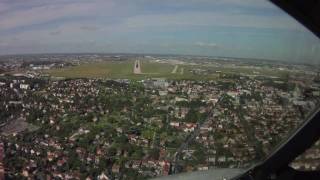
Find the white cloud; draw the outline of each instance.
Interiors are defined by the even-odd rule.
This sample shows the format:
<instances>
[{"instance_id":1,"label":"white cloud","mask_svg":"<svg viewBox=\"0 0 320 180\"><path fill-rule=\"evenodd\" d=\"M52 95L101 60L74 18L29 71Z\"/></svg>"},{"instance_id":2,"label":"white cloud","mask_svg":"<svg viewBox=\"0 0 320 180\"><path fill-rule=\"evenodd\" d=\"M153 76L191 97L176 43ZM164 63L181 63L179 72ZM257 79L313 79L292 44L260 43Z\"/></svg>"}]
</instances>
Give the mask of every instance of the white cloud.
<instances>
[{"instance_id":1,"label":"white cloud","mask_svg":"<svg viewBox=\"0 0 320 180\"><path fill-rule=\"evenodd\" d=\"M275 17L261 16L257 16L242 14L229 14L217 12L181 12L183 13L152 15L141 15L130 17L126 20L125 25L129 28L141 28L156 27L160 28L171 27L187 27L198 26L215 27L219 26L232 27L263 28L289 29L301 30L302 26L290 17L286 15L277 16Z\"/></svg>"},{"instance_id":2,"label":"white cloud","mask_svg":"<svg viewBox=\"0 0 320 180\"><path fill-rule=\"evenodd\" d=\"M0 31L32 25L46 23L52 21L66 18L81 17L91 17L93 20L100 16L108 16L115 18L119 18L117 25L109 25L101 24L107 29L115 29L123 31L123 28L129 28L129 30L153 27L165 28L171 26L171 27L210 26L250 27L257 28L272 28L299 29L298 24L291 18L284 14L280 16L273 17L263 16L254 16L246 14L242 14L235 9L232 14L222 11L209 12L195 11L179 11L175 13L167 14L164 13L160 14L144 14L135 8L134 13L129 16L123 16L129 9L128 5L135 3L124 0L120 1L110 0L98 0L84 1L80 0L76 1L72 0L67 1L63 0L48 1L44 0L30 0L26 3L21 0L15 0L13 4L7 3L0 3L0 9L11 9L13 10L0 16ZM172 6L182 6L196 4L197 6L203 4L208 4L208 7L218 7L221 5L238 5L246 7L273 7L270 3L265 0L191 0L187 1L183 0L164 0L161 4L166 4ZM31 6L29 9L11 8L17 4L24 4ZM136 0L143 4L150 4L150 0ZM92 28L80 28L83 30L95 30ZM63 24L65 22L59 22ZM85 24L83 27L87 27Z\"/></svg>"},{"instance_id":3,"label":"white cloud","mask_svg":"<svg viewBox=\"0 0 320 180\"><path fill-rule=\"evenodd\" d=\"M242 7L264 8L273 8L274 4L273 6L268 0L161 0L161 3L165 4L169 4L170 6L177 7L195 6L204 5L210 7L225 5L233 6L236 5ZM153 1L147 0L136 0L133 2L138 2L142 4L146 4L151 2Z\"/></svg>"},{"instance_id":4,"label":"white cloud","mask_svg":"<svg viewBox=\"0 0 320 180\"><path fill-rule=\"evenodd\" d=\"M205 47L217 48L220 46L218 44L214 43L210 43L200 42L196 42L195 44L196 46Z\"/></svg>"},{"instance_id":5,"label":"white cloud","mask_svg":"<svg viewBox=\"0 0 320 180\"><path fill-rule=\"evenodd\" d=\"M31 25L44 23L64 18L80 17L84 17L92 15L97 15L97 13L104 11L111 11L113 7L114 3L111 1L103 1L99 0L97 1L86 2L72 3L68 3L66 4L60 3L38 6L31 7L30 9L21 9L23 10L18 9L8 13L0 17L0 30L3 30L15 28Z\"/></svg>"},{"instance_id":6,"label":"white cloud","mask_svg":"<svg viewBox=\"0 0 320 180\"><path fill-rule=\"evenodd\" d=\"M61 34L61 31L57 30L55 31L51 31L49 34L54 36L57 35Z\"/></svg>"},{"instance_id":7,"label":"white cloud","mask_svg":"<svg viewBox=\"0 0 320 180\"><path fill-rule=\"evenodd\" d=\"M214 12L179 12L181 13L169 14L160 14L138 15L126 18L114 24L100 23L88 20L84 20L73 22L62 22L54 27L44 27L40 29L33 29L27 30L1 37L2 41L12 45L31 44L40 44L39 40L49 43L65 43L69 42L80 43L93 39L107 38L116 34L129 34L136 31L140 32L147 31L151 28L163 31L174 28L186 29L194 27L199 27L207 29L218 26L233 27L264 28L296 29L300 29L302 27L289 17L283 16L278 17L275 19L270 17L260 16L254 16L239 14L226 14ZM32 23L47 21L51 19L67 15L56 15L53 17L49 17L50 14L54 13L55 8L49 8L50 13L47 13L46 16L39 19L37 17L33 18L36 13L31 13L33 14L29 21L34 22ZM211 42L197 42L192 45L201 47L222 48L219 45ZM88 8L84 5L73 9L71 5L62 10L69 9L71 14L75 15L80 12L83 8ZM25 22L21 21L20 23L15 23L11 26L22 26ZM14 36L18 40L12 40ZM38 14L41 11L37 9ZM92 9L96 9L96 7L92 7ZM0 24L0 29L2 28Z\"/></svg>"},{"instance_id":8,"label":"white cloud","mask_svg":"<svg viewBox=\"0 0 320 180\"><path fill-rule=\"evenodd\" d=\"M97 31L99 28L96 26L90 26L84 25L86 26L81 26L80 29L86 31Z\"/></svg>"},{"instance_id":9,"label":"white cloud","mask_svg":"<svg viewBox=\"0 0 320 180\"><path fill-rule=\"evenodd\" d=\"M5 47L13 51L19 52L25 48L30 48L30 51L51 47L58 47L67 50L71 46L90 44L94 44L98 41L96 46L105 46L107 41L115 47L115 51L121 48L130 47L136 40L130 41L131 36L135 39L135 32L139 32L136 36L141 36L141 32L155 31L154 37L147 37L147 40L142 37L141 41L153 41L149 47L157 43L163 43L162 47L172 46L166 49L174 48L173 43L177 47L183 47L186 43L188 48L201 47L205 50L213 50L220 51L228 47L212 42L208 39L193 37L187 43L181 42L170 33L176 30L192 29L190 30L198 33L197 29L202 29L214 31L214 27L222 27L267 28L290 30L300 30L303 28L297 22L285 14L277 13L273 16L263 15L258 13L251 15L245 12L246 8L237 8L226 11L222 8L217 10L220 5L226 6L231 4L243 7L258 8L273 8L270 4L263 2L265 0L164 0L160 1L140 0L133 1L127 0L54 0L50 1L46 0L28 0L28 4L25 0L3 0L0 4L0 13L5 12L0 15L0 33L5 30L5 35L1 37L0 45L3 52ZM154 12L143 10L149 8L150 2L153 9L157 4L169 6L161 7ZM30 26L35 24L40 25L10 32L11 29ZM157 33L161 31L168 34L167 38L160 37ZM202 6L215 7L215 10L211 11L207 9L202 11ZM179 11L165 11L173 7ZM11 1L20 3L2 3ZM139 7L138 1L144 5ZM49 23L53 21L57 22L53 25ZM63 19L69 19L66 21L60 21ZM121 45L115 46L118 42ZM128 7L133 4L134 7ZM202 4L201 8L198 4Z\"/></svg>"},{"instance_id":10,"label":"white cloud","mask_svg":"<svg viewBox=\"0 0 320 180\"><path fill-rule=\"evenodd\" d=\"M5 3L1 3L0 1L0 13L4 12L10 9L10 6Z\"/></svg>"},{"instance_id":11,"label":"white cloud","mask_svg":"<svg viewBox=\"0 0 320 180\"><path fill-rule=\"evenodd\" d=\"M10 45L6 42L4 42L0 41L0 47L6 47Z\"/></svg>"}]
</instances>

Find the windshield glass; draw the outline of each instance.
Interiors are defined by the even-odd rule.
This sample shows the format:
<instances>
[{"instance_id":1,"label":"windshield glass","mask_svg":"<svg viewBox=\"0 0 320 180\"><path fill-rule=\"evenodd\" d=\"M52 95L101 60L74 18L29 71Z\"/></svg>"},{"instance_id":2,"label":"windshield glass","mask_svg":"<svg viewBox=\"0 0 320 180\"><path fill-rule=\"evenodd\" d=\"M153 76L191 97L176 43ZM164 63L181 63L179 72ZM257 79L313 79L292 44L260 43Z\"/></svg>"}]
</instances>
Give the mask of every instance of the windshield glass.
<instances>
[{"instance_id":1,"label":"windshield glass","mask_svg":"<svg viewBox=\"0 0 320 180\"><path fill-rule=\"evenodd\" d=\"M40 179L144 179L186 172L223 168L245 169L266 157L276 146L305 121L311 111L318 107L320 96L319 58L320 54L319 39L291 17L266 0L198 0L164 0L158 1L134 0L1 0L0 6L0 178L19 179L23 178ZM305 158L298 165L302 167L309 160Z\"/></svg>"}]
</instances>

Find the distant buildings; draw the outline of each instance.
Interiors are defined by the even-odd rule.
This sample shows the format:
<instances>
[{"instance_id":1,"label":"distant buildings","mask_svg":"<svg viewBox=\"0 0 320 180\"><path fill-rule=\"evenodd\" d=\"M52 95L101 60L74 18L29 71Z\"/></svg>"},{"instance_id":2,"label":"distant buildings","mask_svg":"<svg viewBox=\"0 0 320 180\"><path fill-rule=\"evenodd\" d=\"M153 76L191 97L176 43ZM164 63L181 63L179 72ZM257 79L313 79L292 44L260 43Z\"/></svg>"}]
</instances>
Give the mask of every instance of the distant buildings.
<instances>
[{"instance_id":1,"label":"distant buildings","mask_svg":"<svg viewBox=\"0 0 320 180\"><path fill-rule=\"evenodd\" d=\"M166 79L162 78L151 78L153 79L144 80L144 83L147 88L157 88L164 89L168 87L169 85L168 81Z\"/></svg>"},{"instance_id":2,"label":"distant buildings","mask_svg":"<svg viewBox=\"0 0 320 180\"><path fill-rule=\"evenodd\" d=\"M8 131L14 128L15 132L2 138L4 144L0 144L0 163L5 152L8 154L6 161L17 162L21 164L8 163L8 174L34 179L39 176L45 179L109 179L130 178L134 179L168 175L171 167L175 166L174 159L178 151L182 152L178 158L181 167L179 171L207 170L213 167L244 167L250 165L253 159L267 153L291 130L299 125L304 117L303 113L311 109L319 102L320 85L304 80L294 80L300 85L298 89L287 89L282 87L287 82L274 83L272 78L259 78L255 76L222 77L217 80L167 80L163 78L146 79L139 81L127 79L108 80L91 78L85 79L57 79L45 80L36 75L17 77L19 76L0 77L0 106L2 114L1 130ZM293 166L314 169L319 167L319 163L312 163L311 159L319 157L319 150L315 150ZM12 119L18 120L26 125L24 129L15 129L22 126L12 123ZM134 71L141 73L141 65L138 59L134 65ZM306 87L313 87L310 91L308 98L305 94ZM37 133L32 132L33 124L38 125ZM208 72L196 69L195 73L203 74ZM4 120L10 120L10 124Z\"/></svg>"}]
</instances>

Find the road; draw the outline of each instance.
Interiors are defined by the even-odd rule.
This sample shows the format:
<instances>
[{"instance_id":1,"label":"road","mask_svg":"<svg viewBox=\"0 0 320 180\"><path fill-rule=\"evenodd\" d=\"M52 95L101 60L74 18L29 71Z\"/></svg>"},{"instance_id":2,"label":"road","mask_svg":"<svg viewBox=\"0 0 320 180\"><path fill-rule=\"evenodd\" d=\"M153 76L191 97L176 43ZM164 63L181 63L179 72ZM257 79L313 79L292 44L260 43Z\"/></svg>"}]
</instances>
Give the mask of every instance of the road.
<instances>
[{"instance_id":1,"label":"road","mask_svg":"<svg viewBox=\"0 0 320 180\"><path fill-rule=\"evenodd\" d=\"M184 68L181 68L181 70L180 74L183 75L184 73Z\"/></svg>"},{"instance_id":2,"label":"road","mask_svg":"<svg viewBox=\"0 0 320 180\"><path fill-rule=\"evenodd\" d=\"M213 112L212 109L209 113L209 114L206 119L202 122L198 122L197 125L197 126L194 131L189 134L186 139L180 146L175 153L174 156L172 163L172 170L173 174L179 173L177 169L178 165L178 162L177 162L183 150L187 148L190 142L194 140L194 138L198 136L200 132L201 127L202 127L208 122L211 120L213 120Z\"/></svg>"},{"instance_id":3,"label":"road","mask_svg":"<svg viewBox=\"0 0 320 180\"><path fill-rule=\"evenodd\" d=\"M262 149L261 146L260 144L259 146L259 140L256 138L254 128L253 126L249 124L249 122L245 120L244 115L244 111L240 105L239 107L238 114L240 122L243 126L245 130L248 141L253 147L254 148L256 153L255 158L255 160L260 160L263 156L264 158L265 154Z\"/></svg>"},{"instance_id":4,"label":"road","mask_svg":"<svg viewBox=\"0 0 320 180\"><path fill-rule=\"evenodd\" d=\"M178 65L175 65L175 66L171 73L174 74L176 73L178 69Z\"/></svg>"},{"instance_id":5,"label":"road","mask_svg":"<svg viewBox=\"0 0 320 180\"><path fill-rule=\"evenodd\" d=\"M136 74L141 74L142 73L141 70L141 65L140 60L136 60L134 64L134 66L133 73Z\"/></svg>"}]
</instances>

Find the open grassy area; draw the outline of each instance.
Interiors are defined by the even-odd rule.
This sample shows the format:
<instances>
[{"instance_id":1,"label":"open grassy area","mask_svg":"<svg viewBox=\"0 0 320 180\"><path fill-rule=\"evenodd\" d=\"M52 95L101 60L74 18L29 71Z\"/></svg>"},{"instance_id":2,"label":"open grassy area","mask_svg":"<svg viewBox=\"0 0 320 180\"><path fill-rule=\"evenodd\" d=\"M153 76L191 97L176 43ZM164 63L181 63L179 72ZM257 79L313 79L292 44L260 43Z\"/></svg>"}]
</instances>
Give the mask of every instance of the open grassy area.
<instances>
[{"instance_id":1,"label":"open grassy area","mask_svg":"<svg viewBox=\"0 0 320 180\"><path fill-rule=\"evenodd\" d=\"M251 75L255 75L279 77L283 77L289 74L293 74L293 72L291 72L284 70L280 71L282 70L267 68L262 68L258 69L245 67L237 66L239 67L222 67L204 66L199 67L202 69L207 69L213 71L218 71L229 74L240 74Z\"/></svg>"},{"instance_id":2,"label":"open grassy area","mask_svg":"<svg viewBox=\"0 0 320 180\"><path fill-rule=\"evenodd\" d=\"M121 61L117 62L112 61L108 62L97 62L85 64L82 64L78 66L71 67L59 69L53 69L43 72L55 77L76 78L117 78L134 79L157 78L180 79L208 79L216 78L216 76L212 75L204 77L200 76L194 76L191 72L187 71L192 67L178 65L179 67L176 73L172 73L173 68L174 70L174 65L167 63L161 63L146 61L141 61L141 68L143 74L134 74L133 69L134 61ZM183 68L183 73L181 73L181 68Z\"/></svg>"},{"instance_id":3,"label":"open grassy area","mask_svg":"<svg viewBox=\"0 0 320 180\"><path fill-rule=\"evenodd\" d=\"M86 64L82 64L78 66L71 67L60 69L55 69L49 70L45 72L53 76L59 77L74 78L86 77L91 78L105 77L105 78L109 77L118 76L128 76L132 74L132 68L133 62L98 62L100 63L96 62L94 63Z\"/></svg>"},{"instance_id":4,"label":"open grassy area","mask_svg":"<svg viewBox=\"0 0 320 180\"><path fill-rule=\"evenodd\" d=\"M251 75L275 76L280 77L288 73L283 71L267 69L256 69L244 68L236 67L238 68L215 67L211 66L191 65L178 65L174 74L173 71L176 65L168 63L162 63L147 61L141 61L142 74L134 74L133 71L134 61L128 61L115 61L97 62L82 64L78 66L71 67L60 69L54 69L43 72L55 77L76 78L111 78L116 79L120 78L127 79L134 79L157 78L180 79L190 79L201 80L216 79L219 77L219 73L215 73L218 71L225 73L239 74L239 73ZM206 69L211 71L211 73L204 75L196 75L191 72L192 69Z\"/></svg>"}]
</instances>

